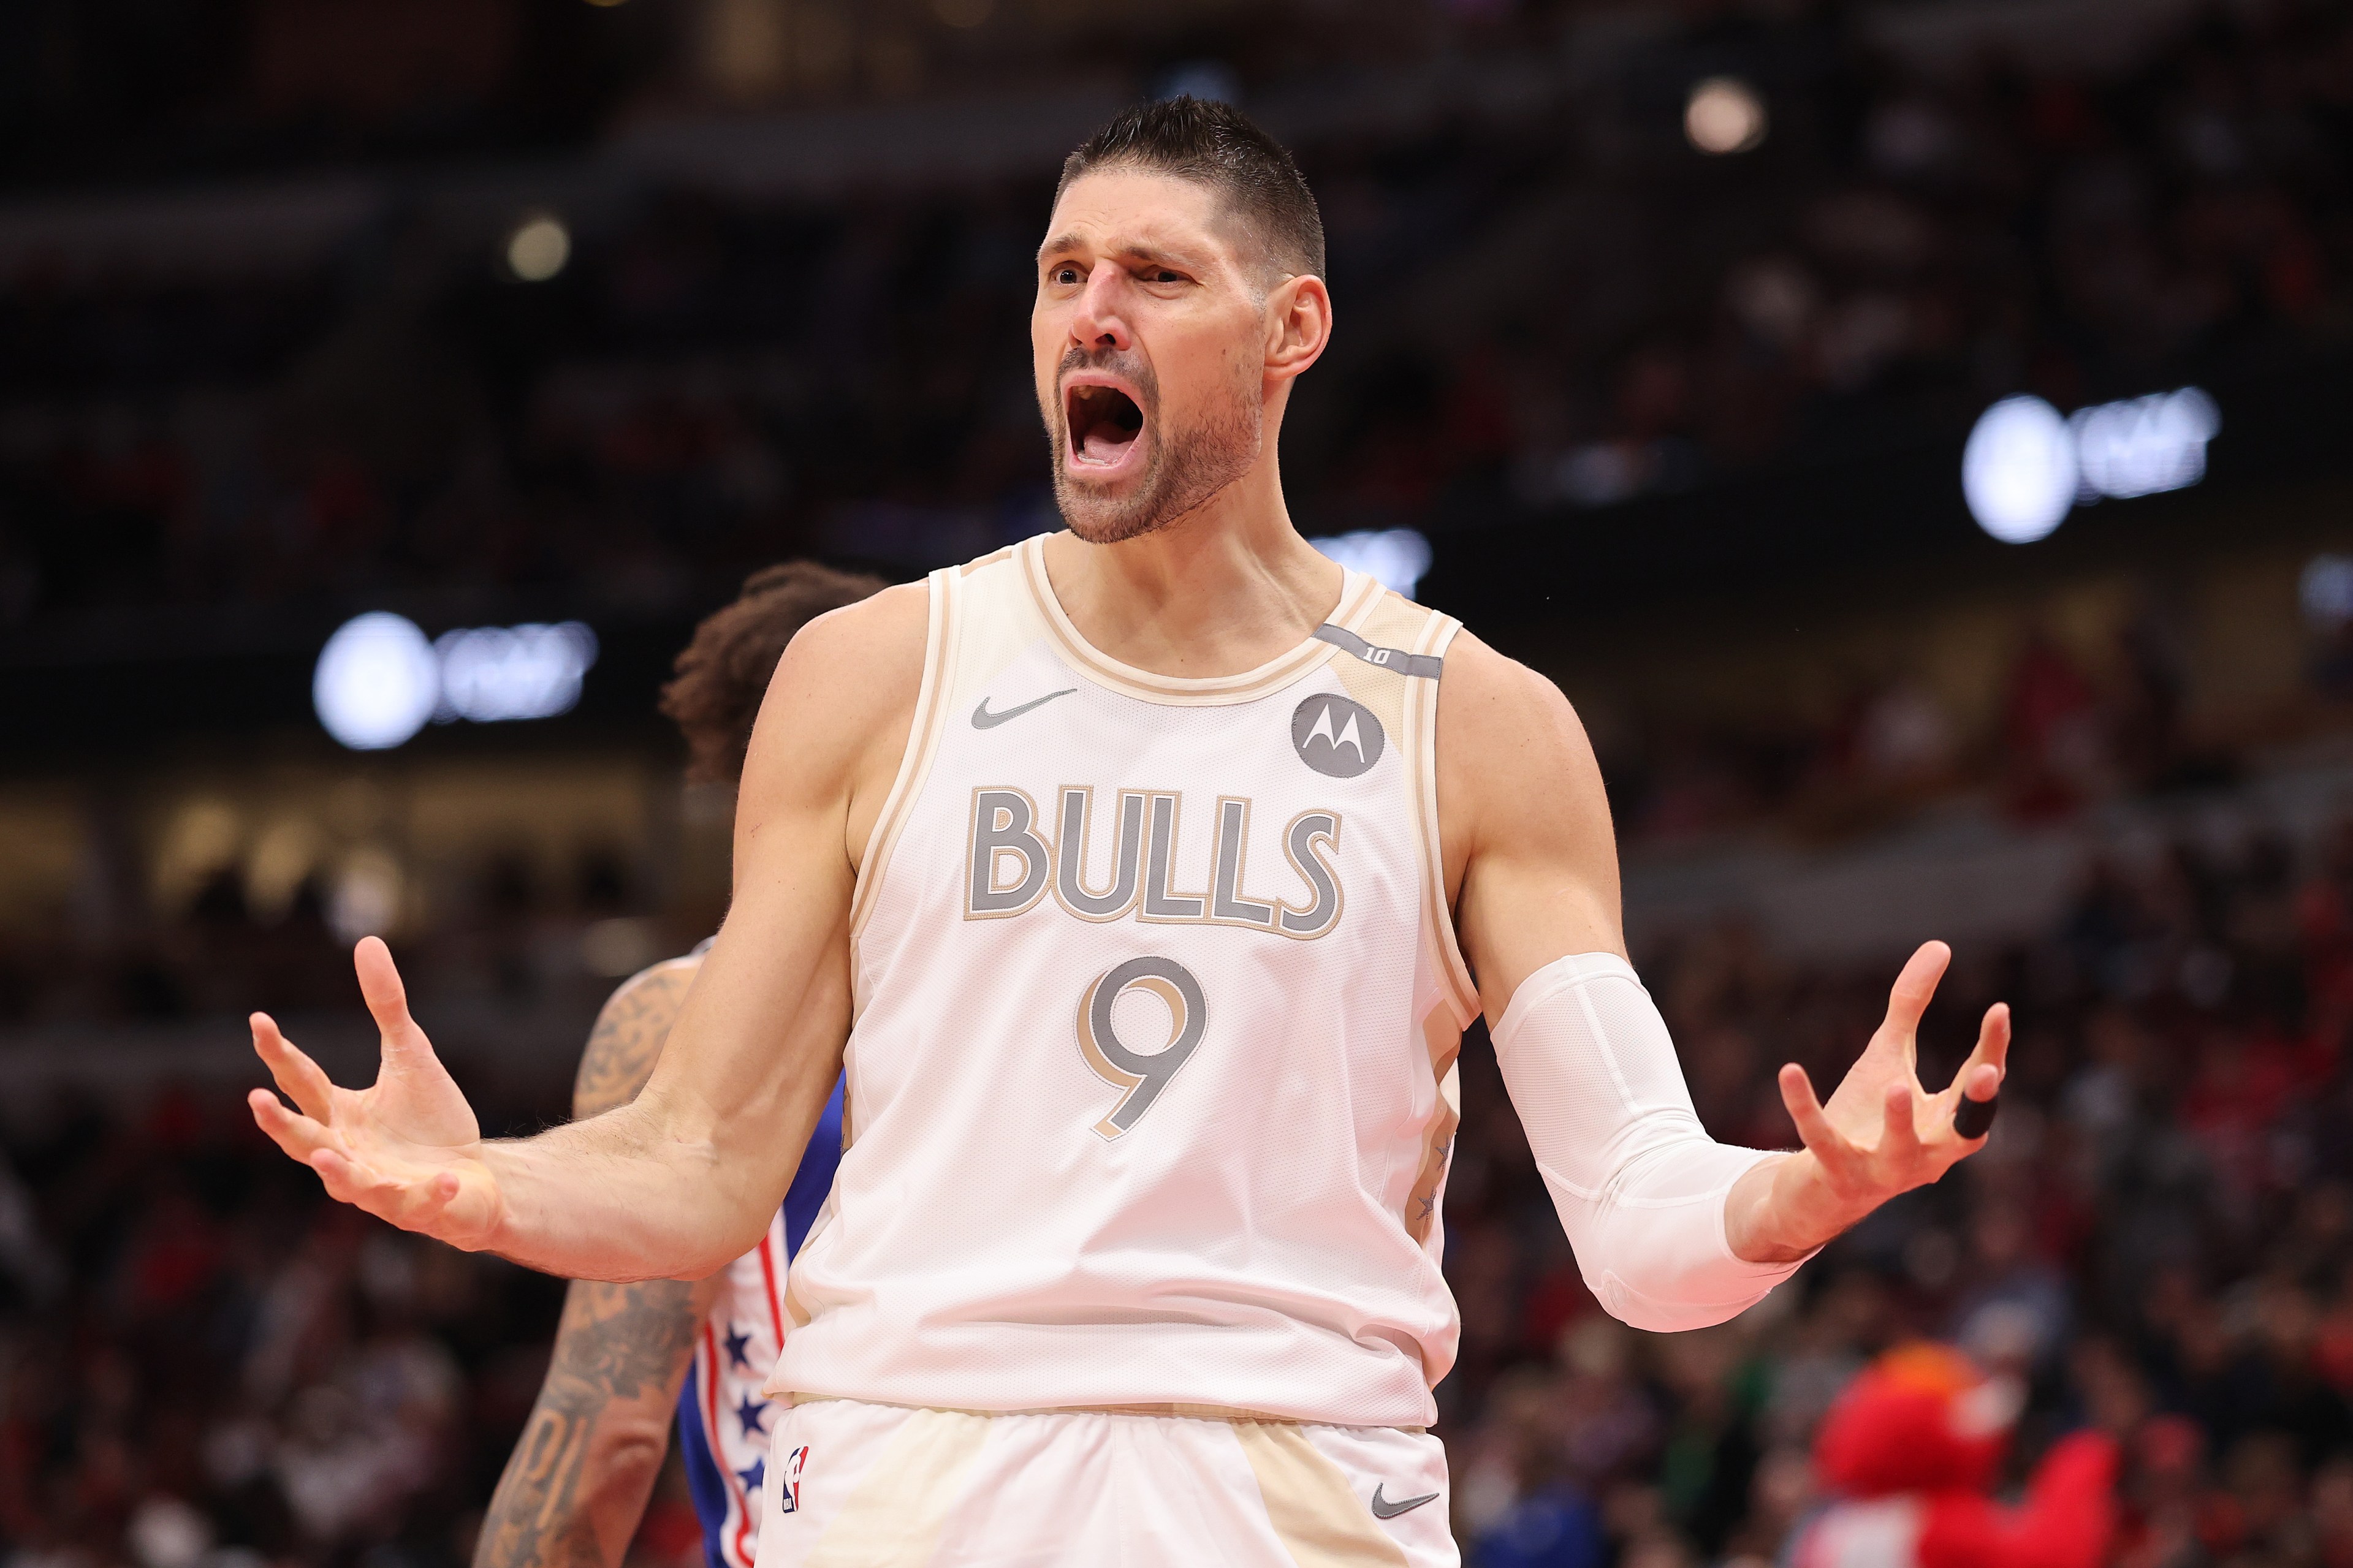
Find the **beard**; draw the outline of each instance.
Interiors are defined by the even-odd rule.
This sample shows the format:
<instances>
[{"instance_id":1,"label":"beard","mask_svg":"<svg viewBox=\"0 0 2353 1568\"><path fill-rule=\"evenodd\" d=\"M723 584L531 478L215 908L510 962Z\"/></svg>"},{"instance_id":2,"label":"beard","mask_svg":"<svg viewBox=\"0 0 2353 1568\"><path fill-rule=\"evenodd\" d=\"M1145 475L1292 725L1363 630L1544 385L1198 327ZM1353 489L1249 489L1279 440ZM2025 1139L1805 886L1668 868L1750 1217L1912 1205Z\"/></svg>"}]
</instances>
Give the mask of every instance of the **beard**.
<instances>
[{"instance_id":1,"label":"beard","mask_svg":"<svg viewBox=\"0 0 2353 1568\"><path fill-rule=\"evenodd\" d=\"M1057 391L1048 416L1051 470L1057 505L1071 531L1091 544L1118 543L1157 531L1198 509L1250 469L1262 448L1262 410L1257 398L1240 387L1182 429L1162 427L1157 379L1148 363L1130 353L1073 349L1065 354L1057 374ZM1142 437L1149 442L1145 468L1130 481L1126 494L1115 494L1071 477L1065 463L1071 446L1068 401L1060 389L1060 377L1076 369L1099 369L1124 375L1141 393Z\"/></svg>"}]
</instances>

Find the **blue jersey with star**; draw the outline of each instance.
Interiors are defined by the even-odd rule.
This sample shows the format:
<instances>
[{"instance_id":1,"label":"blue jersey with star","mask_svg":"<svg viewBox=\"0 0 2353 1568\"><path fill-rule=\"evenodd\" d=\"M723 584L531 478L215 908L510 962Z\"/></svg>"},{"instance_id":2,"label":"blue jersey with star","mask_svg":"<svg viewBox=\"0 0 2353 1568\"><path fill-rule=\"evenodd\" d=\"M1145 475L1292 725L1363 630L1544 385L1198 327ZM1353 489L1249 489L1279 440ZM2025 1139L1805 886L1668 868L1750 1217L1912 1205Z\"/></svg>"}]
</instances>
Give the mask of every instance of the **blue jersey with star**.
<instances>
[{"instance_id":1,"label":"blue jersey with star","mask_svg":"<svg viewBox=\"0 0 2353 1568\"><path fill-rule=\"evenodd\" d=\"M760 1498L766 1469L765 1441L776 1410L755 1392L776 1353L764 1317L773 1305L733 1289L723 1291L701 1339L694 1366L680 1395L679 1415L681 1451L691 1494L702 1522L707 1568L746 1568L754 1542L746 1507ZM785 1262L797 1254L831 1188L841 1149L843 1088L837 1080L781 1207ZM714 1363L731 1397L721 1402L708 1380ZM762 1282L771 1291L782 1287L780 1276ZM737 1458L723 1460L716 1450L733 1450ZM747 1261L730 1268L752 1276Z\"/></svg>"}]
</instances>

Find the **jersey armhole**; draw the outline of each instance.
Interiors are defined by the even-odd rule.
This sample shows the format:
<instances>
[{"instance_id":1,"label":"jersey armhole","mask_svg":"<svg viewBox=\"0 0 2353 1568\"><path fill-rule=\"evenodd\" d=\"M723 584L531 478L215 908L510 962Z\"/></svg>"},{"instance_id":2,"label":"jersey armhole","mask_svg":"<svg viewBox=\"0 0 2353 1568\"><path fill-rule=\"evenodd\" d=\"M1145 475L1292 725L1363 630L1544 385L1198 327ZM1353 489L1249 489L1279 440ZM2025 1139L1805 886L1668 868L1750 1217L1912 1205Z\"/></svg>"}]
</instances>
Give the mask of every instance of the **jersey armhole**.
<instances>
[{"instance_id":1,"label":"jersey armhole","mask_svg":"<svg viewBox=\"0 0 2353 1568\"><path fill-rule=\"evenodd\" d=\"M1408 680L1407 720L1412 744L1415 817L1422 847L1424 923L1446 999L1459 1027L1467 1029L1481 1014L1477 990L1461 952L1447 898L1438 799L1437 721L1442 678ZM1409 652L1440 658L1462 624L1458 619L1431 611Z\"/></svg>"},{"instance_id":2,"label":"jersey armhole","mask_svg":"<svg viewBox=\"0 0 2353 1568\"><path fill-rule=\"evenodd\" d=\"M857 875L852 900L849 940L854 1016L863 1009L865 995L857 959L859 939L871 913L893 849L937 750L959 624L964 584L955 568L934 571L927 579L929 603L923 672L902 762L877 820Z\"/></svg>"}]
</instances>

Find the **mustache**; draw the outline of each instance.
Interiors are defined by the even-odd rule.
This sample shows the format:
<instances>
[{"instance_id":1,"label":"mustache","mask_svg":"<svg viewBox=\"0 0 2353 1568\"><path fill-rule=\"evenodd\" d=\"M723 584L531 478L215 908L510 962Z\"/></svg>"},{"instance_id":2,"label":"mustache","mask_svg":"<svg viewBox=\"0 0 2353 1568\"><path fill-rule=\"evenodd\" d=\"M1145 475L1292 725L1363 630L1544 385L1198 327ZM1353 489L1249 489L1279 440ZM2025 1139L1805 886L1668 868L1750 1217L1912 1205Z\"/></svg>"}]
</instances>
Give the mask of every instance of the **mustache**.
<instances>
[{"instance_id":1,"label":"mustache","mask_svg":"<svg viewBox=\"0 0 2353 1568\"><path fill-rule=\"evenodd\" d=\"M1157 403L1157 379L1149 363L1131 351L1075 345L1066 350L1057 369L1057 385L1073 371L1092 370L1121 376L1135 388L1142 400L1141 411L1149 416Z\"/></svg>"}]
</instances>

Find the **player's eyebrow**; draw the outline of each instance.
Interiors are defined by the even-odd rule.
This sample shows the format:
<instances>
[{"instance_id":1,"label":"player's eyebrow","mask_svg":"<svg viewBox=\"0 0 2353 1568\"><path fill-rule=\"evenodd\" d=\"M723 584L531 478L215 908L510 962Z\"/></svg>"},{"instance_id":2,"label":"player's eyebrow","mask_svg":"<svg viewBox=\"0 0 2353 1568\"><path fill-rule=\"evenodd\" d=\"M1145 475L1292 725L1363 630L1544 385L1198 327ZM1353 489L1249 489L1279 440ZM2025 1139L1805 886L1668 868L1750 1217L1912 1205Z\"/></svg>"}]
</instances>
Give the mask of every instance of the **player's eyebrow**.
<instances>
[{"instance_id":1,"label":"player's eyebrow","mask_svg":"<svg viewBox=\"0 0 2353 1568\"><path fill-rule=\"evenodd\" d=\"M1129 264L1162 264L1197 274L1205 271L1210 265L1208 261L1192 257L1178 249L1141 244L1128 244L1103 253L1110 259ZM1050 258L1090 247L1085 237L1075 234L1065 234L1050 237L1040 248L1037 256L1041 267Z\"/></svg>"}]
</instances>

